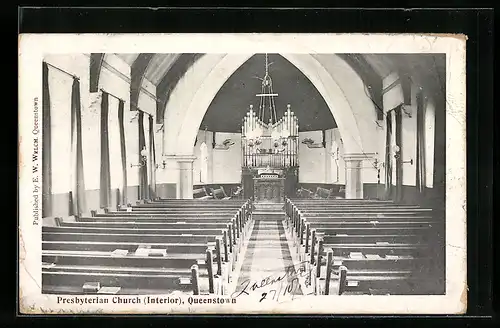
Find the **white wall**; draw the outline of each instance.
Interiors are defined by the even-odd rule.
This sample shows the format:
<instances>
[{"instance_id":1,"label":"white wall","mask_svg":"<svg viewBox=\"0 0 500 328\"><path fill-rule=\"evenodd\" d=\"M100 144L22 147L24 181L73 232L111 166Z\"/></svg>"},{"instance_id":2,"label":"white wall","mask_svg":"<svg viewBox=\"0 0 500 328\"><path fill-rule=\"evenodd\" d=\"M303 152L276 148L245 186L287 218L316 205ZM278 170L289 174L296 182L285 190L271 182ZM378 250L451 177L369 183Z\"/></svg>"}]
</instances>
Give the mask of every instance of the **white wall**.
<instances>
[{"instance_id":1,"label":"white wall","mask_svg":"<svg viewBox=\"0 0 500 328\"><path fill-rule=\"evenodd\" d=\"M194 155L196 158L193 164L193 184L197 185L204 184L211 184L213 180L213 153L214 153L212 145L213 132L209 131L200 130L197 135L197 141L194 150ZM203 142L205 142L207 147L208 159L208 166L207 177L206 181L200 181L201 153L200 148Z\"/></svg>"},{"instance_id":2,"label":"white wall","mask_svg":"<svg viewBox=\"0 0 500 328\"><path fill-rule=\"evenodd\" d=\"M317 183L340 184L345 184L345 163L343 159L344 151L343 143L340 134L337 128L325 131L326 148L309 148L301 142L306 138L310 138L316 143L322 143L322 131L308 131L299 133L299 165L299 183ZM336 145L335 150L338 146L338 154L332 154L332 144ZM334 158L337 158L337 166Z\"/></svg>"},{"instance_id":3,"label":"white wall","mask_svg":"<svg viewBox=\"0 0 500 328\"><path fill-rule=\"evenodd\" d=\"M212 153L213 155L213 172L212 170L213 178L212 183L230 184L235 183L241 183L241 135L238 133L225 133L217 132L215 135L216 144L222 144L224 140L230 139L235 143L227 150L223 150L213 149Z\"/></svg>"},{"instance_id":4,"label":"white wall","mask_svg":"<svg viewBox=\"0 0 500 328\"><path fill-rule=\"evenodd\" d=\"M316 143L321 143L323 139L322 135L322 131L310 131L306 132L299 132L299 183L326 183L326 155L327 149L323 148L309 148L301 142L308 137Z\"/></svg>"},{"instance_id":5,"label":"white wall","mask_svg":"<svg viewBox=\"0 0 500 328\"><path fill-rule=\"evenodd\" d=\"M241 135L238 133L229 133L215 132L215 144L222 145L223 141L230 138L234 144L228 149L214 149L212 145L214 132L201 130L197 133L197 141L193 151L196 158L193 163L193 185L208 184L230 184L241 183ZM203 142L206 142L208 157L208 168L207 181L200 181L201 156L200 147Z\"/></svg>"},{"instance_id":6,"label":"white wall","mask_svg":"<svg viewBox=\"0 0 500 328\"><path fill-rule=\"evenodd\" d=\"M325 135L326 139L326 148L308 148L305 144L300 144L299 149L299 161L300 165L299 174L299 182L304 183L322 183L345 184L345 165L342 157L344 153L343 146L338 129L332 129L326 131ZM230 139L236 143L227 150L212 149L212 140L213 132L209 131L206 132L206 140L208 148L209 168L208 177L207 181L200 181L200 168L201 164L200 147L205 138L205 131L201 130L198 133L198 140L194 148L194 155L196 158L193 163L193 182L195 185L202 184L229 184L241 182L241 141L239 133L223 133L219 132L215 133L217 144L221 144L225 139ZM322 141L322 131L300 132L299 137L300 142L306 138L310 138L319 143ZM336 169L331 152L331 146L334 141L339 146L338 171L338 176L334 170Z\"/></svg>"},{"instance_id":7,"label":"white wall","mask_svg":"<svg viewBox=\"0 0 500 328\"><path fill-rule=\"evenodd\" d=\"M82 112L82 140L85 186L85 190L97 190L100 186L100 98L89 92L90 74L90 58L88 54L77 54L73 55L51 55L46 57L44 61L80 78L80 92ZM52 163L53 171L58 173L52 175L52 194L68 193L71 189L71 163L70 159L71 121L71 102L72 78L65 74L49 66L49 89L51 99ZM137 118L133 119L136 113L130 111L130 67L118 57L108 54L105 58L106 63L102 66L99 81L99 87L111 94L124 100L124 122L126 143L128 180L128 186L138 186L138 168L130 168L130 163L136 164L138 160L138 133ZM118 110L118 100L110 94L109 103L110 168L121 168L121 155L119 143ZM155 100L148 96L142 96L141 110L155 114L156 105ZM121 188L122 179L120 169L111 169L111 189ZM157 147L157 158L161 158L161 147ZM161 142L161 137L157 135L156 140ZM145 81L144 85L150 85L150 81ZM147 114L144 121L147 128ZM146 129L146 139L148 138Z\"/></svg>"},{"instance_id":8,"label":"white wall","mask_svg":"<svg viewBox=\"0 0 500 328\"><path fill-rule=\"evenodd\" d=\"M435 128L435 106L434 101L430 100L425 108L424 118L425 124L424 128L425 132L424 140L425 146L425 166L426 172L425 177L426 181L426 185L429 189L433 187L434 168L434 150Z\"/></svg>"}]
</instances>

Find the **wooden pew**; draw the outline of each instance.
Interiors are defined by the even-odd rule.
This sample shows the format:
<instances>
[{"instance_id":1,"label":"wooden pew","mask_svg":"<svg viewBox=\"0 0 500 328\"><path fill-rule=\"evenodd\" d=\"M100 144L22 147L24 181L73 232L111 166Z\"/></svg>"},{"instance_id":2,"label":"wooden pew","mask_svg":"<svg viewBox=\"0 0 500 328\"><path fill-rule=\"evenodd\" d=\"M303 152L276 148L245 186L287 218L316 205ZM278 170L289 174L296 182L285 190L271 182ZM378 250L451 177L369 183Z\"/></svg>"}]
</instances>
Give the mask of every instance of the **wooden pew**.
<instances>
[{"instance_id":1,"label":"wooden pew","mask_svg":"<svg viewBox=\"0 0 500 328\"><path fill-rule=\"evenodd\" d=\"M80 240L66 241L57 240L49 241L46 240L42 242L42 250L82 251L89 251L112 252L116 250L126 250L129 252L134 252L139 248L143 246L151 247L157 249L165 249L168 254L181 253L190 253L188 252L203 253L207 248L207 243L169 243L133 242L87 241L78 241Z\"/></svg>"},{"instance_id":2,"label":"wooden pew","mask_svg":"<svg viewBox=\"0 0 500 328\"><path fill-rule=\"evenodd\" d=\"M220 276L222 261L227 262L229 253L233 251L247 217L242 215L241 208L236 215L211 216L196 220L196 216L178 217L168 217L144 216L142 212L120 217L109 213L101 215L94 212L95 217L79 217L70 222L59 221L60 227L43 226L42 230L43 250L44 270L43 277L45 291L82 293L80 282L98 281L106 285L120 285L122 293L153 289L159 291L192 289L195 294L200 292L200 286L208 280L208 292L214 292L214 269ZM141 247L166 249L166 255L159 257L138 257L129 254ZM128 254L115 254L111 256L114 249ZM247 203L241 203L244 208Z\"/></svg>"},{"instance_id":3,"label":"wooden pew","mask_svg":"<svg viewBox=\"0 0 500 328\"><path fill-rule=\"evenodd\" d=\"M436 220L432 214L432 210L418 206L398 205L391 202L340 200L321 201L315 200L293 200L287 199L285 204L288 220L288 226L293 232L296 243L299 247L299 252L315 267L317 279L324 279L324 293L330 293L330 281L332 274L340 280L338 293L385 294L389 293L406 294L422 293L423 289L418 286L430 278L435 266L433 257L435 243L432 238L442 228L442 220ZM354 254L359 258L350 258Z\"/></svg>"},{"instance_id":4,"label":"wooden pew","mask_svg":"<svg viewBox=\"0 0 500 328\"><path fill-rule=\"evenodd\" d=\"M249 200L239 199L208 199L203 202L199 202L199 200L193 199L159 199L161 200L145 201L138 201L136 206L143 205L153 205L168 206L189 207L222 206L220 207L229 206L241 206L249 202ZM223 189L216 189L222 191Z\"/></svg>"},{"instance_id":5,"label":"wooden pew","mask_svg":"<svg viewBox=\"0 0 500 328\"><path fill-rule=\"evenodd\" d=\"M156 198L158 199L146 200L142 200L143 203L171 203L186 204L190 203L197 204L199 203L194 199L185 199L165 198ZM249 201L246 199L231 199L225 200L221 202L220 200L211 199L206 203L218 203L222 204L233 203L240 203L242 204Z\"/></svg>"},{"instance_id":6,"label":"wooden pew","mask_svg":"<svg viewBox=\"0 0 500 328\"><path fill-rule=\"evenodd\" d=\"M74 227L86 227L109 228L141 229L158 229L162 230L175 229L182 229L186 230L195 229L222 229L226 228L227 223L206 223L202 222L198 223L190 223L172 222L168 223L160 222L139 222L135 221L129 222L107 222L95 221L93 222L63 222L61 226Z\"/></svg>"},{"instance_id":7,"label":"wooden pew","mask_svg":"<svg viewBox=\"0 0 500 328\"><path fill-rule=\"evenodd\" d=\"M67 230L65 231L61 231L55 230L42 232L42 240L47 241L75 241L108 242L120 242L143 243L159 243L170 242L175 243L179 242L192 243L202 243L215 242L216 235L200 234L196 235L190 234L172 234L150 233L110 233L106 231L100 230L100 232L72 232L75 230Z\"/></svg>"},{"instance_id":8,"label":"wooden pew","mask_svg":"<svg viewBox=\"0 0 500 328\"><path fill-rule=\"evenodd\" d=\"M54 250L42 250L42 257L42 276L43 292L51 293L52 286L66 287L67 291L78 290L82 293L82 286L88 282L98 282L103 286L124 288L120 293L128 293L128 289L139 289L154 290L158 293L174 290L181 290L186 291L192 288L190 271L185 269L195 265L209 268L203 257L197 254L168 255L161 257L126 255L110 256L109 252L77 252Z\"/></svg>"},{"instance_id":9,"label":"wooden pew","mask_svg":"<svg viewBox=\"0 0 500 328\"><path fill-rule=\"evenodd\" d=\"M112 215L110 216L86 217L81 217L77 218L78 222L141 222L153 222L192 223L206 222L215 223L227 223L233 216L195 216L197 215L180 217L176 216L122 216Z\"/></svg>"}]
</instances>

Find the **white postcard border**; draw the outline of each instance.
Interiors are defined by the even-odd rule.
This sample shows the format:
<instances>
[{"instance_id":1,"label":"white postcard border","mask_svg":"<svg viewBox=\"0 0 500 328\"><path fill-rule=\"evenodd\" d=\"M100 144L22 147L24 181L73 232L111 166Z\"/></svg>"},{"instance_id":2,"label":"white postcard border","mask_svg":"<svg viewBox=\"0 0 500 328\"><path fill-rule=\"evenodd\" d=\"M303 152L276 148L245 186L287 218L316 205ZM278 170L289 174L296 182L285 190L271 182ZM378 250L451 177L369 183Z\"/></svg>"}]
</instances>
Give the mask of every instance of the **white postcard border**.
<instances>
[{"instance_id":1,"label":"white postcard border","mask_svg":"<svg viewBox=\"0 0 500 328\"><path fill-rule=\"evenodd\" d=\"M327 314L443 314L465 313L467 303L466 255L466 143L465 106L466 102L465 69L465 36L462 35L314 34L115 34L58 34L44 35L26 34L20 36L19 43L19 235L19 304L21 313L30 314L59 313L111 313L115 314L156 313L220 313ZM257 53L261 52L276 53L446 53L446 209L446 296L324 296L302 297L293 301L279 304L261 303L251 298L238 299L236 304L189 304L188 296L179 296L184 305L146 304L112 304L112 296L98 296L110 301L106 304L58 304L58 295L41 295L41 155L42 117L41 113L42 83L42 59L47 54L92 53L111 53L197 53ZM39 157L35 164L32 159L34 140L39 137ZM33 201L36 196L39 200L39 218L33 215ZM35 101L38 102L38 128L35 128ZM38 162L39 174L33 173L33 166ZM196 299L213 299L212 296L200 296ZM93 298L85 295L80 297Z\"/></svg>"}]
</instances>

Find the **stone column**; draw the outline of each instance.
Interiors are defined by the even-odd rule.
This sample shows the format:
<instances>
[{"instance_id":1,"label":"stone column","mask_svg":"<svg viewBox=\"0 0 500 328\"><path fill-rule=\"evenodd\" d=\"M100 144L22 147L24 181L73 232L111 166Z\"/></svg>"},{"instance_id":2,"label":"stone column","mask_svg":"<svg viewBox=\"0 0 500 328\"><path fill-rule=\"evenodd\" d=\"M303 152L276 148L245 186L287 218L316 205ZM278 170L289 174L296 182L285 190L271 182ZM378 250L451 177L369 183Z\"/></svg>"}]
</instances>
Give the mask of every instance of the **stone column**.
<instances>
[{"instance_id":1,"label":"stone column","mask_svg":"<svg viewBox=\"0 0 500 328\"><path fill-rule=\"evenodd\" d=\"M182 199L193 199L193 164L195 157L193 156L191 157L184 157L177 160L179 169L179 182L177 185L177 198Z\"/></svg>"},{"instance_id":2,"label":"stone column","mask_svg":"<svg viewBox=\"0 0 500 328\"><path fill-rule=\"evenodd\" d=\"M168 170L167 174L171 174L176 175L174 179L176 183L176 199L193 199L193 163L196 157L192 155L168 155L163 157L170 163L175 165L169 165L170 169Z\"/></svg>"},{"instance_id":3,"label":"stone column","mask_svg":"<svg viewBox=\"0 0 500 328\"><path fill-rule=\"evenodd\" d=\"M345 199L363 199L363 185L362 176L363 160L366 159L366 154L344 154L345 170Z\"/></svg>"}]
</instances>

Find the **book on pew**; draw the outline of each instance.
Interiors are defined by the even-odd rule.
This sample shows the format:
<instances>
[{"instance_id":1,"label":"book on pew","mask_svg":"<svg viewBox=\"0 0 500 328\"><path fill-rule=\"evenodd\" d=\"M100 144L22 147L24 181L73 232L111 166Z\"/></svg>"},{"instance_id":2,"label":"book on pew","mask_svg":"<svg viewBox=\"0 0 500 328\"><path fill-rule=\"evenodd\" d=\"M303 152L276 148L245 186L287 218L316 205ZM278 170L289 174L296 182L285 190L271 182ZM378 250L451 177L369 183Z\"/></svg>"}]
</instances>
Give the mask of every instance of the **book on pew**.
<instances>
[{"instance_id":1,"label":"book on pew","mask_svg":"<svg viewBox=\"0 0 500 328\"><path fill-rule=\"evenodd\" d=\"M398 260L396 259L401 259L404 257L397 255L386 255L385 258L388 259L393 259Z\"/></svg>"},{"instance_id":2,"label":"book on pew","mask_svg":"<svg viewBox=\"0 0 500 328\"><path fill-rule=\"evenodd\" d=\"M376 242L376 245L388 245L391 243L387 242Z\"/></svg>"},{"instance_id":3,"label":"book on pew","mask_svg":"<svg viewBox=\"0 0 500 328\"><path fill-rule=\"evenodd\" d=\"M126 212L132 212L132 208L131 207L127 207L126 210Z\"/></svg>"},{"instance_id":4,"label":"book on pew","mask_svg":"<svg viewBox=\"0 0 500 328\"><path fill-rule=\"evenodd\" d=\"M348 280L347 282L347 286L350 287L357 287L359 284L359 282L354 280Z\"/></svg>"},{"instance_id":5,"label":"book on pew","mask_svg":"<svg viewBox=\"0 0 500 328\"><path fill-rule=\"evenodd\" d=\"M125 249L117 249L111 252L112 257L113 256L123 256L128 255L128 253L129 251Z\"/></svg>"},{"instance_id":6,"label":"book on pew","mask_svg":"<svg viewBox=\"0 0 500 328\"><path fill-rule=\"evenodd\" d=\"M385 295L383 296L391 295L390 291L386 289L375 289L369 288L369 291L371 295Z\"/></svg>"},{"instance_id":7,"label":"book on pew","mask_svg":"<svg viewBox=\"0 0 500 328\"><path fill-rule=\"evenodd\" d=\"M50 268L55 266L56 264L54 263L42 262L42 268Z\"/></svg>"},{"instance_id":8,"label":"book on pew","mask_svg":"<svg viewBox=\"0 0 500 328\"><path fill-rule=\"evenodd\" d=\"M413 259L413 256L409 255L386 255L386 258L391 259Z\"/></svg>"},{"instance_id":9,"label":"book on pew","mask_svg":"<svg viewBox=\"0 0 500 328\"><path fill-rule=\"evenodd\" d=\"M100 287L100 283L98 282L86 282L83 286L82 288L84 293L95 293L99 291Z\"/></svg>"},{"instance_id":10,"label":"book on pew","mask_svg":"<svg viewBox=\"0 0 500 328\"><path fill-rule=\"evenodd\" d=\"M167 250L165 249L149 249L148 256L155 256L160 257L167 256Z\"/></svg>"},{"instance_id":11,"label":"book on pew","mask_svg":"<svg viewBox=\"0 0 500 328\"><path fill-rule=\"evenodd\" d=\"M121 289L121 287L116 287L108 286L106 287L101 287L98 291L97 293L100 294L117 294Z\"/></svg>"},{"instance_id":12,"label":"book on pew","mask_svg":"<svg viewBox=\"0 0 500 328\"><path fill-rule=\"evenodd\" d=\"M380 222L378 221L370 221L371 224L377 224Z\"/></svg>"},{"instance_id":13,"label":"book on pew","mask_svg":"<svg viewBox=\"0 0 500 328\"><path fill-rule=\"evenodd\" d=\"M139 247L135 252L134 254L137 256L149 256L149 249L147 248Z\"/></svg>"},{"instance_id":14,"label":"book on pew","mask_svg":"<svg viewBox=\"0 0 500 328\"><path fill-rule=\"evenodd\" d=\"M367 254L364 256L368 259L379 259L381 258L380 255L376 254Z\"/></svg>"},{"instance_id":15,"label":"book on pew","mask_svg":"<svg viewBox=\"0 0 500 328\"><path fill-rule=\"evenodd\" d=\"M360 252L351 252L349 256L351 258L355 259L359 259L364 257L362 253Z\"/></svg>"},{"instance_id":16,"label":"book on pew","mask_svg":"<svg viewBox=\"0 0 500 328\"><path fill-rule=\"evenodd\" d=\"M190 285L191 283L191 279L188 277L180 277L179 280L179 285Z\"/></svg>"}]
</instances>

